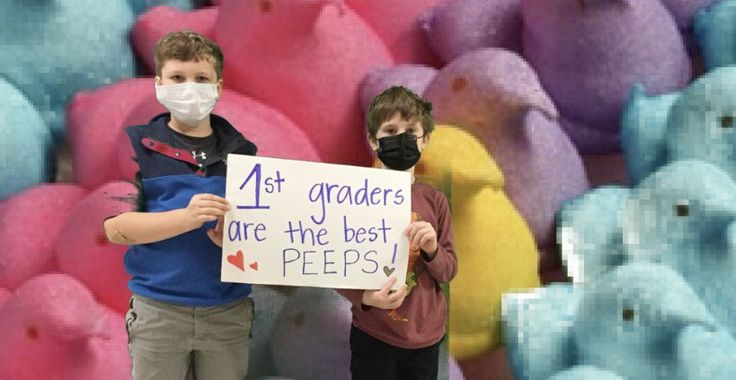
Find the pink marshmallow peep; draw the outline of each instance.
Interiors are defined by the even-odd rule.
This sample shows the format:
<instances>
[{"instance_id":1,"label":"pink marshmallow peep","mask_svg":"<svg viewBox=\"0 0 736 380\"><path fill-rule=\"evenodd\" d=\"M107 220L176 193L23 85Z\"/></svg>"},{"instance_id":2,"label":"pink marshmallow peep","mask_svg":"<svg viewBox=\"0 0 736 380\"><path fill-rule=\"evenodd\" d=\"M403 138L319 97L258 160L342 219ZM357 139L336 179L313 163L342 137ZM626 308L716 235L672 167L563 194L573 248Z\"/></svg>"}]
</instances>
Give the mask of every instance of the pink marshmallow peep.
<instances>
[{"instance_id":1,"label":"pink marshmallow peep","mask_svg":"<svg viewBox=\"0 0 736 380\"><path fill-rule=\"evenodd\" d=\"M95 190L77 204L61 233L55 251L58 265L62 272L72 275L85 284L94 294L100 302L121 313L127 310L130 293L127 287L128 276L124 268L123 257L127 247L108 242L102 225L105 219L133 209L137 190L134 185L128 182L110 182Z\"/></svg>"},{"instance_id":2,"label":"pink marshmallow peep","mask_svg":"<svg viewBox=\"0 0 736 380\"><path fill-rule=\"evenodd\" d=\"M441 2L441 0L373 0L369 1L363 0L346 0L347 5L351 8L368 23L388 47L397 63L416 63L434 66L438 66L439 62L429 45L423 29L424 14L428 12L433 7Z\"/></svg>"},{"instance_id":3,"label":"pink marshmallow peep","mask_svg":"<svg viewBox=\"0 0 736 380\"><path fill-rule=\"evenodd\" d=\"M77 93L70 104L68 112L68 136L72 154L73 169L75 182L88 189L92 190L109 181L124 178L118 169L116 152L119 136L125 125L125 121L140 102L150 95L154 94L154 80L150 78L136 78L122 81L93 91ZM156 102L159 113L166 110Z\"/></svg>"},{"instance_id":4,"label":"pink marshmallow peep","mask_svg":"<svg viewBox=\"0 0 736 380\"><path fill-rule=\"evenodd\" d=\"M0 217L0 257L0 288L14 289L33 276L55 270L54 247L60 234L76 204L86 195L86 191L78 186L66 184L46 184L28 189L9 198Z\"/></svg>"},{"instance_id":5,"label":"pink marshmallow peep","mask_svg":"<svg viewBox=\"0 0 736 380\"><path fill-rule=\"evenodd\" d=\"M166 6L153 7L142 15L138 17L132 31L132 39L134 48L137 54L145 64L151 74L155 72L154 57L154 48L157 41L169 32L187 29L197 32L211 39L214 37L215 24L217 20L218 11L217 7L209 7L187 12L174 7Z\"/></svg>"},{"instance_id":6,"label":"pink marshmallow peep","mask_svg":"<svg viewBox=\"0 0 736 380\"><path fill-rule=\"evenodd\" d=\"M0 354L0 378L29 380L40 379L70 379L80 361L84 361L88 353L88 344L93 337L105 335L102 323L104 313L95 300L91 292L80 282L67 274L42 274L31 279L19 287L0 308L0 340L3 344Z\"/></svg>"},{"instance_id":7,"label":"pink marshmallow peep","mask_svg":"<svg viewBox=\"0 0 736 380\"><path fill-rule=\"evenodd\" d=\"M364 133L363 118L359 104L359 86L366 73L373 68L392 65L393 60L387 48L371 28L339 0L278 0L246 1L232 0L222 2L218 19L216 37L230 63L225 65L224 79L226 84L281 111L302 128L321 154L323 160L334 163L369 165L371 161Z\"/></svg>"}]
</instances>

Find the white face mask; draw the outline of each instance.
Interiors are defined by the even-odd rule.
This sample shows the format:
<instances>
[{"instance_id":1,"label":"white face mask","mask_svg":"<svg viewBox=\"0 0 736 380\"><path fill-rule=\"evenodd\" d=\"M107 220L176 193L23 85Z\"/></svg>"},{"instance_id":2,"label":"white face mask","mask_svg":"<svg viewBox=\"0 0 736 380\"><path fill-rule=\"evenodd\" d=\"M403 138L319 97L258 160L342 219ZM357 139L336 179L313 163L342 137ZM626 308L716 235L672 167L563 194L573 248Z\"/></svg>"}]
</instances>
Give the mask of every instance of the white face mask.
<instances>
[{"instance_id":1,"label":"white face mask","mask_svg":"<svg viewBox=\"0 0 736 380\"><path fill-rule=\"evenodd\" d=\"M217 84L203 83L186 82L177 84L165 85L155 85L157 99L165 108L169 110L174 118L183 123L192 126L196 126L210 114L218 98Z\"/></svg>"}]
</instances>

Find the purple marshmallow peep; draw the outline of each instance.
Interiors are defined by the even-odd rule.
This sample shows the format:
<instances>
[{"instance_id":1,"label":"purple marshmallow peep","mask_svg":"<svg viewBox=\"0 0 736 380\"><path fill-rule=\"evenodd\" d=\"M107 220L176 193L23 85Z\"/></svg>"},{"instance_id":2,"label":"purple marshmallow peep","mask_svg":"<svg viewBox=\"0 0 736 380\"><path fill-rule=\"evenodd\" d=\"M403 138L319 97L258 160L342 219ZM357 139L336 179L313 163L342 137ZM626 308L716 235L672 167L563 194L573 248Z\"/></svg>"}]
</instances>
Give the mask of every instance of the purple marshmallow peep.
<instances>
[{"instance_id":1,"label":"purple marshmallow peep","mask_svg":"<svg viewBox=\"0 0 736 380\"><path fill-rule=\"evenodd\" d=\"M538 246L545 247L553 243L553 220L560 203L581 193L588 188L588 183L580 157L571 142L556 123L557 112L551 100L542 88L532 68L518 55L502 49L488 48L468 53L450 63L438 73L425 92L425 96L433 103L435 120L439 123L460 125L470 130L483 142L503 171L508 195L530 226Z\"/></svg>"},{"instance_id":2,"label":"purple marshmallow peep","mask_svg":"<svg viewBox=\"0 0 736 380\"><path fill-rule=\"evenodd\" d=\"M297 288L286 301L274 329L271 346L274 362L279 375L291 378L308 379L346 379L350 377L350 346L349 341L351 321L351 303L332 289L308 288Z\"/></svg>"},{"instance_id":3,"label":"purple marshmallow peep","mask_svg":"<svg viewBox=\"0 0 736 380\"><path fill-rule=\"evenodd\" d=\"M671 15L660 1L608 0L522 0L524 55L537 72L544 87L550 94L562 115L561 124L582 153L607 153L620 151L619 120L622 108L634 83L642 83L655 94L672 91L683 87L690 78L690 64L681 35Z\"/></svg>"},{"instance_id":4,"label":"purple marshmallow peep","mask_svg":"<svg viewBox=\"0 0 736 380\"><path fill-rule=\"evenodd\" d=\"M425 20L425 29L431 46L443 62L449 62L461 55L470 51L486 47L501 47L516 51L521 51L521 37L522 23L520 7L520 0L449 0L442 3L433 9Z\"/></svg>"},{"instance_id":5,"label":"purple marshmallow peep","mask_svg":"<svg viewBox=\"0 0 736 380\"><path fill-rule=\"evenodd\" d=\"M719 0L660 0L663 4L670 12L679 28L686 30L691 29L693 24L693 20L695 16L699 11L708 7L717 2Z\"/></svg>"},{"instance_id":6,"label":"purple marshmallow peep","mask_svg":"<svg viewBox=\"0 0 736 380\"><path fill-rule=\"evenodd\" d=\"M421 96L428 85L437 73L437 70L431 67L413 64L406 64L389 67L377 68L368 73L361 84L360 98L362 110L366 112L373 98L392 86L403 86L408 88Z\"/></svg>"}]
</instances>

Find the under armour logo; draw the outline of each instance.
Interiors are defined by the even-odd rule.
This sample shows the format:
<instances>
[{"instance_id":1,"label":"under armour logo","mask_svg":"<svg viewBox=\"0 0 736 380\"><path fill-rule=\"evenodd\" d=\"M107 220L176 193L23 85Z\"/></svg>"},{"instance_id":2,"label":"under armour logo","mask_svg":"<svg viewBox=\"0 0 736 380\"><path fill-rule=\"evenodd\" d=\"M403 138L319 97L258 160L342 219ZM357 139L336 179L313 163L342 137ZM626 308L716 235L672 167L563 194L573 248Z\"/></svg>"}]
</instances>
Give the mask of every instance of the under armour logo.
<instances>
[{"instance_id":1,"label":"under armour logo","mask_svg":"<svg viewBox=\"0 0 736 380\"><path fill-rule=\"evenodd\" d=\"M207 157L205 152L203 151L197 153L197 151L192 151L192 156L198 161L202 161L206 160Z\"/></svg>"}]
</instances>

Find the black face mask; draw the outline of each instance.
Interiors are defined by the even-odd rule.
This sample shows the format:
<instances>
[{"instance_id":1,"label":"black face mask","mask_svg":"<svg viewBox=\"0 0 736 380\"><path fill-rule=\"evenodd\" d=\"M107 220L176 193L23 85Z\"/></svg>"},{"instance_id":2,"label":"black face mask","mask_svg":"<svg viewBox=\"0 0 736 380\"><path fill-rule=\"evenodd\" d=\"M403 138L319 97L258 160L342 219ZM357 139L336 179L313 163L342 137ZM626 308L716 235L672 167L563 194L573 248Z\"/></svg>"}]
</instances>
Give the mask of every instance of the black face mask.
<instances>
[{"instance_id":1,"label":"black face mask","mask_svg":"<svg viewBox=\"0 0 736 380\"><path fill-rule=\"evenodd\" d=\"M415 165L418 161L421 155L419 151L416 136L405 133L385 137L378 139L379 147L377 153L378 157L388 168L400 171L404 171Z\"/></svg>"}]
</instances>

